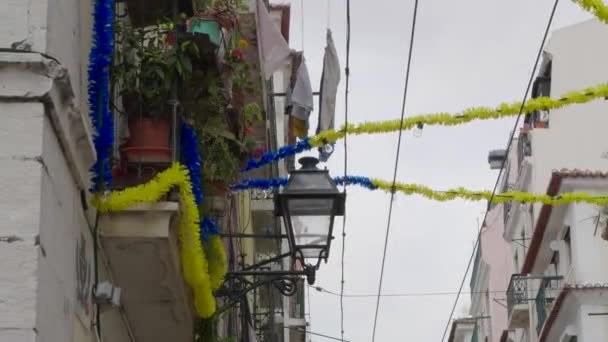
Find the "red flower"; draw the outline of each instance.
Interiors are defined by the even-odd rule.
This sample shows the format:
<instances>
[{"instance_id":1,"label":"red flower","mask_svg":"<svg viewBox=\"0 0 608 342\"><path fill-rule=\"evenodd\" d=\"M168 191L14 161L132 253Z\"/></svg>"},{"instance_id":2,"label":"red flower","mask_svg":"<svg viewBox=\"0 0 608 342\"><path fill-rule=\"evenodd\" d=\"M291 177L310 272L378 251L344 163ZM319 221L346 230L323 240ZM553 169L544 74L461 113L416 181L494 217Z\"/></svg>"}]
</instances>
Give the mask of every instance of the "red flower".
<instances>
[{"instance_id":1,"label":"red flower","mask_svg":"<svg viewBox=\"0 0 608 342\"><path fill-rule=\"evenodd\" d=\"M253 131L254 131L252 127L245 127L244 129L244 133L245 135L249 135L253 133Z\"/></svg>"},{"instance_id":2,"label":"red flower","mask_svg":"<svg viewBox=\"0 0 608 342\"><path fill-rule=\"evenodd\" d=\"M169 46L173 46L173 45L175 41L175 36L174 32L171 32L167 34L166 38L166 42Z\"/></svg>"},{"instance_id":3,"label":"red flower","mask_svg":"<svg viewBox=\"0 0 608 342\"><path fill-rule=\"evenodd\" d=\"M256 158L260 158L266 151L266 149L265 148L261 146L258 146L254 148L252 152L252 157Z\"/></svg>"},{"instance_id":4,"label":"red flower","mask_svg":"<svg viewBox=\"0 0 608 342\"><path fill-rule=\"evenodd\" d=\"M236 49L232 51L231 56L238 59L238 60L243 61L243 55L241 51L237 49Z\"/></svg>"}]
</instances>

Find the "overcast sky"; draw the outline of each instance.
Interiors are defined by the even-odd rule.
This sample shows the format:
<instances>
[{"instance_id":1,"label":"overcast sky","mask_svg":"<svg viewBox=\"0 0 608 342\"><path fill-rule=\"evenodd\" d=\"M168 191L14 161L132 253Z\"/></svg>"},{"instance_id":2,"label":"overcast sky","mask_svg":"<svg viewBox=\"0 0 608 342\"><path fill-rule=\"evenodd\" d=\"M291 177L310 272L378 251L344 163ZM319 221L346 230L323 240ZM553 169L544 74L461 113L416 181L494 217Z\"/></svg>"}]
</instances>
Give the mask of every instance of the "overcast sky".
<instances>
[{"instance_id":1,"label":"overcast sky","mask_svg":"<svg viewBox=\"0 0 608 342\"><path fill-rule=\"evenodd\" d=\"M523 95L552 5L554 0L420 0L406 116L442 111L455 112L471 106L494 105L504 101L520 101ZM416 196L396 195L384 279L383 293L456 292L471 254L478 226L486 204L461 201L435 202ZM351 0L351 73L349 119L351 123L399 118L414 0ZM492 189L498 173L489 169L487 157L489 150L505 147L514 119L478 122L454 127L426 127L418 138L408 131L403 136L398 181L424 184L436 189L461 186L472 189ZM373 294L377 292L389 203L389 194L349 187L347 203L347 233L345 272L345 294ZM381 301L376 341L440 341L454 298L445 296L385 298ZM319 85L329 8L329 20L343 68L345 61L345 0L292 0L290 47L304 51L313 83ZM397 134L352 137L348 140L349 174L391 180L396 150ZM371 341L376 298L345 298L345 336L350 341ZM339 297L313 291L311 299L311 331L340 337ZM340 286L341 222L336 222L335 237L328 264L322 265L315 285L338 293ZM553 29L573 24L591 17L566 0L558 8ZM333 175L343 174L343 148L340 142L328 165ZM338 125L344 121L344 81L340 88L336 115ZM458 304L456 317L466 315L470 296L465 293ZM324 338L312 336L313 341L328 341ZM304 1L303 34L301 1Z\"/></svg>"}]
</instances>

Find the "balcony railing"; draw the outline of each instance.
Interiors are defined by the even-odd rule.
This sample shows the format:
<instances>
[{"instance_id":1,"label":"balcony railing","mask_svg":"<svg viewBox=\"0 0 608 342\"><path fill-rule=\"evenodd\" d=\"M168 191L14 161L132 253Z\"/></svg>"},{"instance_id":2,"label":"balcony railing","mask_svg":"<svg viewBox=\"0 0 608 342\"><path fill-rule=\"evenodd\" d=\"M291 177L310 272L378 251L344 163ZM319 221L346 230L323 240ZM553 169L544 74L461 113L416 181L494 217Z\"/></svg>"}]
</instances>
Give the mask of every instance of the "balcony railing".
<instances>
[{"instance_id":1,"label":"balcony railing","mask_svg":"<svg viewBox=\"0 0 608 342\"><path fill-rule=\"evenodd\" d=\"M479 342L478 331L478 326L476 323L473 332L473 334L471 340L471 342Z\"/></svg>"},{"instance_id":2,"label":"balcony railing","mask_svg":"<svg viewBox=\"0 0 608 342\"><path fill-rule=\"evenodd\" d=\"M536 308L537 316L537 325L536 327L538 335L541 332L548 315L551 309L551 306L556 298L560 288L561 284L562 276L557 276L555 277L548 277L543 279L537 295L535 299Z\"/></svg>"},{"instance_id":3,"label":"balcony railing","mask_svg":"<svg viewBox=\"0 0 608 342\"><path fill-rule=\"evenodd\" d=\"M507 292L507 303L508 315L510 316L514 307L519 304L527 304L528 291L527 290L527 280L525 275L519 274L513 274L510 280Z\"/></svg>"}]
</instances>

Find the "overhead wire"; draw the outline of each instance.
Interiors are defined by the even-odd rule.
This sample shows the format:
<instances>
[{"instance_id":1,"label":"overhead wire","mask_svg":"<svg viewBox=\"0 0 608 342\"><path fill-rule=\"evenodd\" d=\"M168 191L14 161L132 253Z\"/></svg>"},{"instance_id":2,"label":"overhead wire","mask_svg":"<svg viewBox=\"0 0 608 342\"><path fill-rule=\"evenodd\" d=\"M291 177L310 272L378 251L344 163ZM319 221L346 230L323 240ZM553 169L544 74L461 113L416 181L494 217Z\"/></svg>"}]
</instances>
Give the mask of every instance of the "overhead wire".
<instances>
[{"instance_id":1,"label":"overhead wire","mask_svg":"<svg viewBox=\"0 0 608 342\"><path fill-rule=\"evenodd\" d=\"M385 266L386 256L391 223L392 214L395 192L395 187L399 163L401 144L403 130L401 126L398 135L397 149L396 154L392 185L391 196L389 204L389 209L387 221L381 267L380 277L377 296L372 335L372 342L375 341L381 295ZM418 5L419 1L415 0L413 11L410 40L406 69L405 79L402 103L400 124L402 127L405 114L410 71L415 33L417 15L418 11Z\"/></svg>"},{"instance_id":2,"label":"overhead wire","mask_svg":"<svg viewBox=\"0 0 608 342\"><path fill-rule=\"evenodd\" d=\"M440 292L414 292L404 293L382 294L381 297L390 297L394 298L405 297L419 297L442 296L455 295L459 293L455 291L448 291L444 292L438 291ZM511 290L500 290L476 291L462 292L462 294L483 294L487 293L494 294L505 294ZM377 297L377 294L344 294L344 298L368 298ZM321 287L312 287L318 292L328 294L334 296L340 296L340 294L336 292L325 289ZM559 290L569 288L566 286L561 287L552 287L551 289ZM528 291L536 291L541 288L529 288ZM603 285L608 287L608 284Z\"/></svg>"},{"instance_id":3,"label":"overhead wire","mask_svg":"<svg viewBox=\"0 0 608 342\"><path fill-rule=\"evenodd\" d=\"M490 210L490 206L498 188L509 154L510 149L512 145L516 130L523 112L527 98L529 94L542 54L543 50L559 1L560 0L555 0L543 36L539 49L537 53L533 69L531 73L521 105L519 113L515 121L511 135L507 145L505 157L502 161L498 176L496 180L492 194L488 203L488 209L485 214L482 222L485 222L488 216ZM456 307L469 271L479 247L480 240L483 229L480 229L477 235L473 250L470 257L457 294L448 319L445 326L441 342L443 342L446 336Z\"/></svg>"},{"instance_id":4,"label":"overhead wire","mask_svg":"<svg viewBox=\"0 0 608 342\"><path fill-rule=\"evenodd\" d=\"M345 125L349 126L349 118L348 114L349 106L349 90L350 68L350 53L351 31L350 0L346 0L346 49L345 82ZM341 262L340 304L341 337L341 340L344 341L344 297L343 297L345 282L345 262L346 234L347 212L345 207L342 224L342 239ZM345 135L343 140L344 156L344 177L346 178L348 174L348 154L347 135ZM345 182L344 184L343 190L346 197L347 188L347 184ZM328 12L329 10L329 0L328 0ZM329 18L328 20L328 27L329 25Z\"/></svg>"}]
</instances>

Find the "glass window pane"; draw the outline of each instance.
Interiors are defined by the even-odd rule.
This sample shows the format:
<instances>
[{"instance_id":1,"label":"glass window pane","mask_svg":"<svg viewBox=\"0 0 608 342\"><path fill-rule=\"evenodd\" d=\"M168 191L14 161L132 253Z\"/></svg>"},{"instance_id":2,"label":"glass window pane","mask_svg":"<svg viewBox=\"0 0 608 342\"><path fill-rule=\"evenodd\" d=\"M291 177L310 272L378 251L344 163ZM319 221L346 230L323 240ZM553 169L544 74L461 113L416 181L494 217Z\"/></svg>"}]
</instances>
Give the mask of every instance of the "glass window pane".
<instances>
[{"instance_id":1,"label":"glass window pane","mask_svg":"<svg viewBox=\"0 0 608 342\"><path fill-rule=\"evenodd\" d=\"M291 216L294 232L295 243L300 246L315 245L321 245L325 246L327 243L331 216L299 216Z\"/></svg>"}]
</instances>

